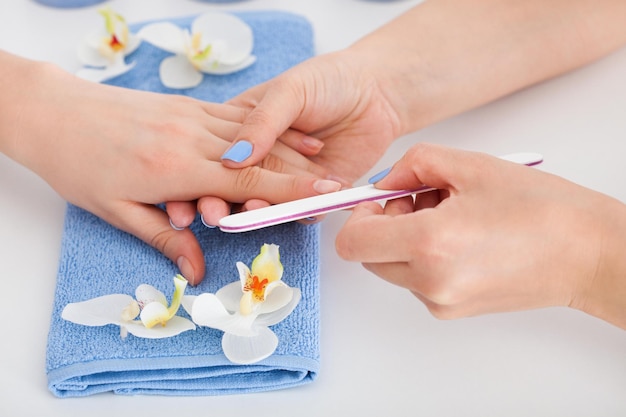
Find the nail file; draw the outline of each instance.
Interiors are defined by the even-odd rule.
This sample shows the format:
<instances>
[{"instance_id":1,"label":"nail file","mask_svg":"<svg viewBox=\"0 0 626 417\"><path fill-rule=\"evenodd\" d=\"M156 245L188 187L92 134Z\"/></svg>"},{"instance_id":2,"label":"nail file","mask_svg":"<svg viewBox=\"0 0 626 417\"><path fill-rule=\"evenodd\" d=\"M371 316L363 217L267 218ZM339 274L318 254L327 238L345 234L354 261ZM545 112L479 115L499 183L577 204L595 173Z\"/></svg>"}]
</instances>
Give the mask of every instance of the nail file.
<instances>
[{"instance_id":1,"label":"nail file","mask_svg":"<svg viewBox=\"0 0 626 417\"><path fill-rule=\"evenodd\" d=\"M254 230L311 217L315 217L332 212L352 208L361 202L390 200L435 189L426 185L410 190L381 190L369 184L366 185L292 201L249 211L233 214L222 218L219 222L220 229L225 232L236 233ZM542 154L525 152L511 154L499 157L505 160L529 166L537 165L543 161Z\"/></svg>"}]
</instances>

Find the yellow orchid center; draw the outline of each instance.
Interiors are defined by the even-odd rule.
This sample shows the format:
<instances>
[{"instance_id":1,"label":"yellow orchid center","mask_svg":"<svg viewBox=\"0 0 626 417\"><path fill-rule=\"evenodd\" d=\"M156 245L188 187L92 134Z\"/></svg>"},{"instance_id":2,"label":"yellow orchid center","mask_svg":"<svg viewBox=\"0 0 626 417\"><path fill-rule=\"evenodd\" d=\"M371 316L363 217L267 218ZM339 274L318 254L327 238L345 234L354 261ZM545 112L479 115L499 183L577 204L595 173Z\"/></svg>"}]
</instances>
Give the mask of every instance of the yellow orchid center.
<instances>
[{"instance_id":1,"label":"yellow orchid center","mask_svg":"<svg viewBox=\"0 0 626 417\"><path fill-rule=\"evenodd\" d=\"M283 266L280 261L279 250L278 245L270 244L264 244L261 248L259 255L252 262L251 269L245 278L242 289L243 295L240 301L240 312L245 315L249 314L253 311L254 306L265 301L266 295L266 290L269 284L282 278L283 270Z\"/></svg>"},{"instance_id":2,"label":"yellow orchid center","mask_svg":"<svg viewBox=\"0 0 626 417\"><path fill-rule=\"evenodd\" d=\"M121 42L120 41L115 34L113 34L110 39L108 43L109 47L115 52L118 52L124 49L125 45Z\"/></svg>"},{"instance_id":3,"label":"yellow orchid center","mask_svg":"<svg viewBox=\"0 0 626 417\"><path fill-rule=\"evenodd\" d=\"M244 291L248 291L252 292L252 296L256 302L260 302L264 301L265 297L265 290L269 281L267 278L260 280L258 276L249 276L244 286Z\"/></svg>"},{"instance_id":4,"label":"yellow orchid center","mask_svg":"<svg viewBox=\"0 0 626 417\"><path fill-rule=\"evenodd\" d=\"M264 244L261 248L259 255L254 259L251 265L251 274L264 278L271 282L282 279L283 266L280 261L279 246L274 244Z\"/></svg>"},{"instance_id":5,"label":"yellow orchid center","mask_svg":"<svg viewBox=\"0 0 626 417\"><path fill-rule=\"evenodd\" d=\"M146 305L141 312L140 319L146 328L151 328L159 324L164 327L170 319L176 315L181 303L188 281L182 276L182 275L178 274L174 277L175 289L170 306L168 307L158 302L152 302Z\"/></svg>"},{"instance_id":6,"label":"yellow orchid center","mask_svg":"<svg viewBox=\"0 0 626 417\"><path fill-rule=\"evenodd\" d=\"M116 13L110 8L105 8L98 11L105 18L105 30L109 36L104 38L102 42L101 51L103 54L108 55L123 51L127 46L129 38L129 29L124 18L120 14Z\"/></svg>"},{"instance_id":7,"label":"yellow orchid center","mask_svg":"<svg viewBox=\"0 0 626 417\"><path fill-rule=\"evenodd\" d=\"M201 64L211 56L212 47L210 44L203 48L202 45L202 33L196 32L191 36L190 45L188 49L188 58L194 67L198 69L203 65Z\"/></svg>"}]
</instances>

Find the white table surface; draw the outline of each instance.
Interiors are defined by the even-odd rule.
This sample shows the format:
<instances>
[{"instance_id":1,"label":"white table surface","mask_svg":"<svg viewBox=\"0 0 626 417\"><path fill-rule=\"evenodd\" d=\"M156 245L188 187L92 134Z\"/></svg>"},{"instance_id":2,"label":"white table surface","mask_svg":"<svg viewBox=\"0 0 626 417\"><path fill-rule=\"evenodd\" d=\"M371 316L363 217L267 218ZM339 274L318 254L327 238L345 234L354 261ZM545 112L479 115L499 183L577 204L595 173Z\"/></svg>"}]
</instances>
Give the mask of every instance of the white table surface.
<instances>
[{"instance_id":1,"label":"white table surface","mask_svg":"<svg viewBox=\"0 0 626 417\"><path fill-rule=\"evenodd\" d=\"M342 415L507 416L626 416L626 332L599 320L562 307L449 321L437 321L407 292L378 279L358 265L340 260L334 250L334 238L348 213L331 214L323 223L321 329L321 369L318 379L311 384L287 390L247 395L216 397L171 397L98 395L79 399L57 399L48 391L45 372L45 351L59 252L65 203L38 177L0 155L0 248L3 284L0 354L0 416L88 416L143 415L298 416ZM626 50L621 50L602 61L398 140L371 174L388 166L412 143L424 140L498 155L523 150L542 152L546 159L541 168L626 201ZM208 10L281 9L305 14L315 25L317 50L321 53L342 48L420 1L371 2L359 0L252 0L221 5L185 0L114 0L107 3L132 22L155 18L183 16ZM78 66L74 55L77 38L91 29L96 7L68 10L46 8L27 0L2 0L0 7L0 48L25 56L54 62L71 71Z\"/></svg>"}]
</instances>

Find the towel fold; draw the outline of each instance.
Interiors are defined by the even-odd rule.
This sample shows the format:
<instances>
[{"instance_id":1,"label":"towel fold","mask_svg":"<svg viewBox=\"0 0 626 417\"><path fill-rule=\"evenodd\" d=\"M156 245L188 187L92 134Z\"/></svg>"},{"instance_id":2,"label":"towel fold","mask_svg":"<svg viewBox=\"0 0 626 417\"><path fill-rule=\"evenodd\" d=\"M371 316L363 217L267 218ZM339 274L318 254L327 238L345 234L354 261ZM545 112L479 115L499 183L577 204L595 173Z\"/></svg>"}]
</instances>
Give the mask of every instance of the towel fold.
<instances>
[{"instance_id":1,"label":"towel fold","mask_svg":"<svg viewBox=\"0 0 626 417\"><path fill-rule=\"evenodd\" d=\"M279 244L285 283L302 291L302 299L294 311L283 321L271 327L280 340L273 355L255 364L239 366L228 361L221 349L221 331L203 327L166 339L144 339L130 335L122 340L117 326L89 327L75 324L61 319L61 311L68 304L108 294L119 293L133 295L138 284L149 283L170 297L173 290L172 278L178 272L176 266L156 250L78 207L68 204L63 233L57 284L48 341L46 366L50 391L60 397L83 396L110 391L120 394L213 395L255 392L292 387L312 381L319 370L319 227L291 223L253 232L230 234L204 227L198 218L191 226L205 253L208 277L197 287L187 287L186 295L216 291L223 286L239 279L236 261L249 265L264 243ZM158 81L159 62L168 54L144 43L128 60L138 63L133 70L111 81L114 85L153 91L182 94L211 101L222 101L295 65L313 54L312 31L309 22L297 15L272 11L236 13L252 27L255 38L254 53L258 62L241 72L226 76L206 76L199 87L187 90L168 90ZM191 17L172 21L182 27L190 25ZM181 308L179 315L187 315ZM130 28L135 32L140 25Z\"/></svg>"}]
</instances>

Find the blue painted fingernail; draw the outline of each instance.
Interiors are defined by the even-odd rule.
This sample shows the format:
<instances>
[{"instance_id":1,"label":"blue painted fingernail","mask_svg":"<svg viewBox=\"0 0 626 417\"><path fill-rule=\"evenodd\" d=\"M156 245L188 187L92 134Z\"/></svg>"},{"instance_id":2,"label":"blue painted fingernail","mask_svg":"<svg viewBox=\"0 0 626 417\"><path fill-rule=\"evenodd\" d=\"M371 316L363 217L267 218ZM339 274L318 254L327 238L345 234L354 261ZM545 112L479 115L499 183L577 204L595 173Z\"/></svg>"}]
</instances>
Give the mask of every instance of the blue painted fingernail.
<instances>
[{"instance_id":1,"label":"blue painted fingernail","mask_svg":"<svg viewBox=\"0 0 626 417\"><path fill-rule=\"evenodd\" d=\"M251 156L252 152L253 146L250 142L243 140L237 142L232 146L222 155L221 159L225 159L233 161L238 163L242 162Z\"/></svg>"},{"instance_id":2,"label":"blue painted fingernail","mask_svg":"<svg viewBox=\"0 0 626 417\"><path fill-rule=\"evenodd\" d=\"M388 175L391 170L391 167L388 168L378 173L371 177L368 181L369 184L374 184L378 182Z\"/></svg>"},{"instance_id":3,"label":"blue painted fingernail","mask_svg":"<svg viewBox=\"0 0 626 417\"><path fill-rule=\"evenodd\" d=\"M178 231L186 229L183 227L179 227L174 224L171 218L169 220L170 224L173 229Z\"/></svg>"},{"instance_id":4,"label":"blue painted fingernail","mask_svg":"<svg viewBox=\"0 0 626 417\"><path fill-rule=\"evenodd\" d=\"M215 228L216 226L208 224L205 220L202 214L201 215L201 220L204 226L206 226L208 228Z\"/></svg>"}]
</instances>

